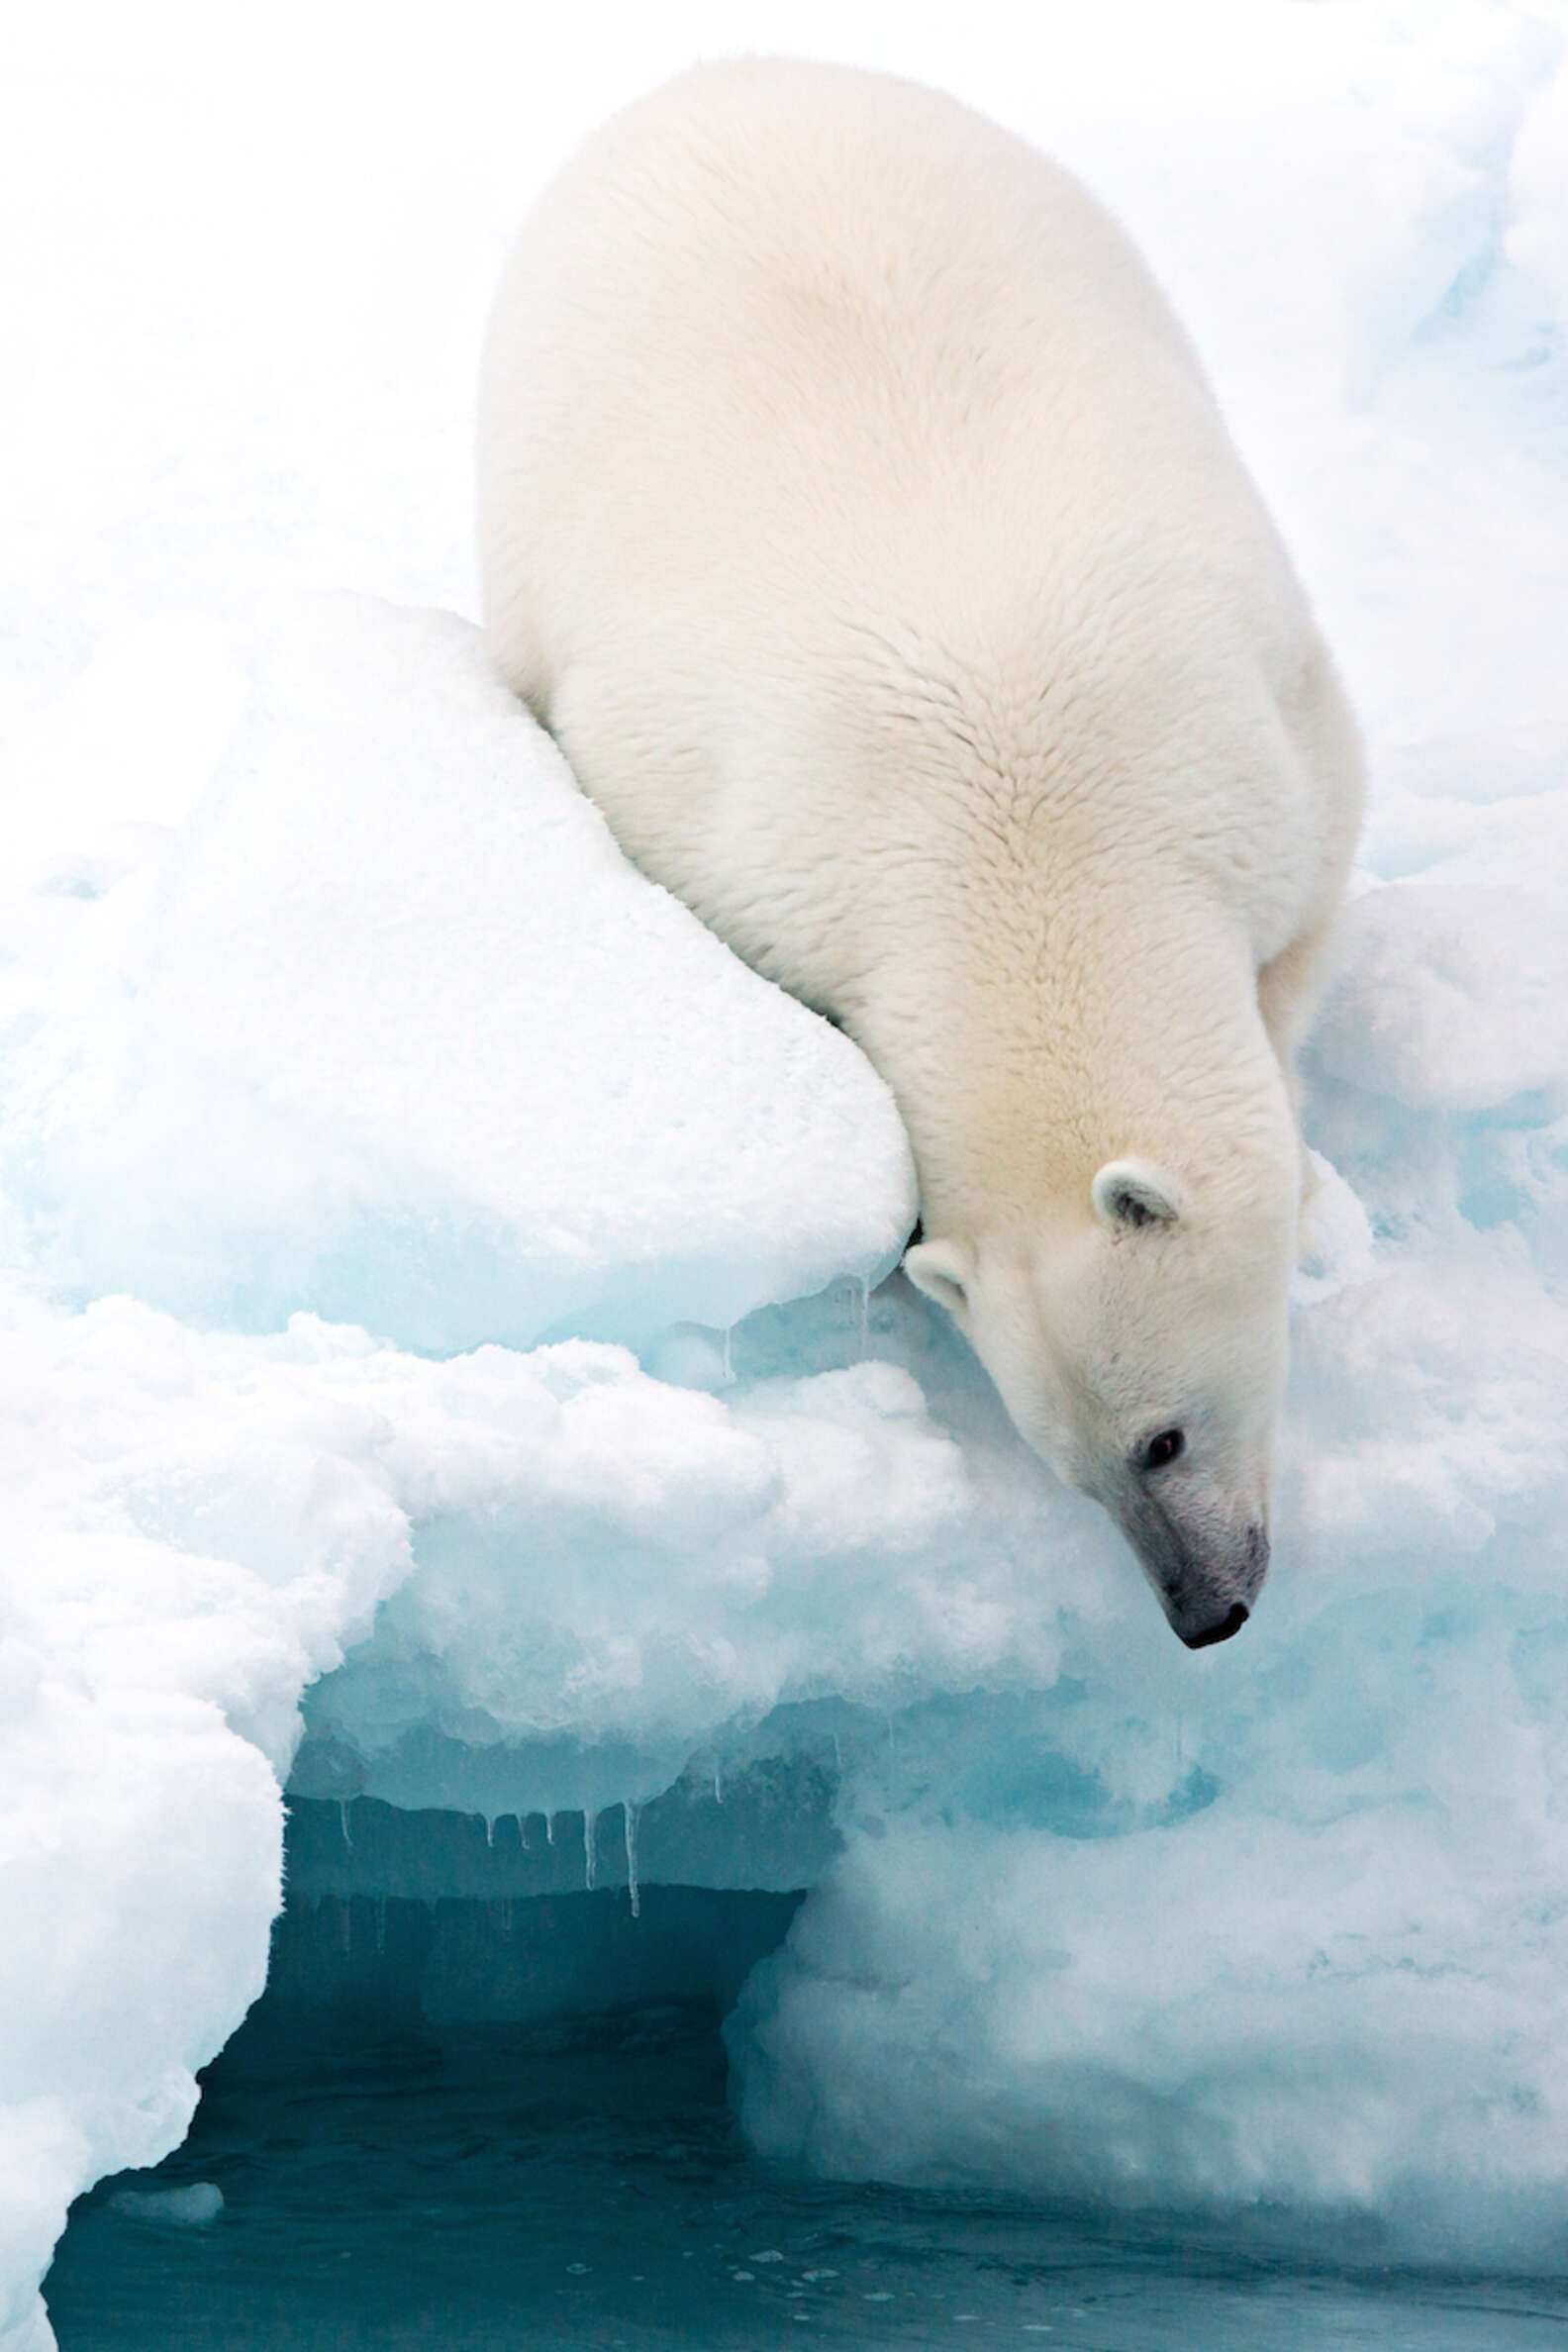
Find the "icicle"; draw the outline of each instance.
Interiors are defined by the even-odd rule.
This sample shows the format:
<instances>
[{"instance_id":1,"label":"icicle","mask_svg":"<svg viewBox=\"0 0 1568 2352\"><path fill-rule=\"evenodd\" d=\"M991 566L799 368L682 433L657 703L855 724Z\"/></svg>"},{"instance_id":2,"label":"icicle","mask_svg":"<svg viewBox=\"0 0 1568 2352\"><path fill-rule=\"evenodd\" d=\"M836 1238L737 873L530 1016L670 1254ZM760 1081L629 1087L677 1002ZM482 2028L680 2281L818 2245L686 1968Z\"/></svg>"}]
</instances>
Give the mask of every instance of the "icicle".
<instances>
[{"instance_id":1,"label":"icicle","mask_svg":"<svg viewBox=\"0 0 1568 2352\"><path fill-rule=\"evenodd\" d=\"M869 1353L869 1305L870 1287L868 1278L862 1276L859 1281L859 1357L863 1362Z\"/></svg>"},{"instance_id":2,"label":"icicle","mask_svg":"<svg viewBox=\"0 0 1568 2352\"><path fill-rule=\"evenodd\" d=\"M727 1326L724 1332L722 1361L724 1383L727 1387L733 1385L735 1378L733 1362L732 1337L732 1326Z\"/></svg>"},{"instance_id":3,"label":"icicle","mask_svg":"<svg viewBox=\"0 0 1568 2352\"><path fill-rule=\"evenodd\" d=\"M629 1800L624 1802L625 1839L629 1889L632 1917L638 1918L640 1914L640 1900L637 1856L637 1834L638 1807Z\"/></svg>"},{"instance_id":4,"label":"icicle","mask_svg":"<svg viewBox=\"0 0 1568 2352\"><path fill-rule=\"evenodd\" d=\"M555 1841L554 1837L553 1822L554 1817L553 1813L546 1812L544 1815L546 1830L546 1842L549 1847L553 1847Z\"/></svg>"},{"instance_id":5,"label":"icicle","mask_svg":"<svg viewBox=\"0 0 1568 2352\"><path fill-rule=\"evenodd\" d=\"M350 1800L341 1799L339 1805L343 1843L345 1850L352 1851L352 1840L349 1824Z\"/></svg>"},{"instance_id":6,"label":"icicle","mask_svg":"<svg viewBox=\"0 0 1568 2352\"><path fill-rule=\"evenodd\" d=\"M488 1813L484 1815L487 1847L494 1849L496 1816Z\"/></svg>"},{"instance_id":7,"label":"icicle","mask_svg":"<svg viewBox=\"0 0 1568 2352\"><path fill-rule=\"evenodd\" d=\"M722 1768L720 1762L716 1757L713 1774L713 1792L716 1805L723 1806Z\"/></svg>"},{"instance_id":8,"label":"icicle","mask_svg":"<svg viewBox=\"0 0 1568 2352\"><path fill-rule=\"evenodd\" d=\"M841 1743L838 1731L833 1728L832 1735L834 1758L835 1773L841 1776L842 1768Z\"/></svg>"},{"instance_id":9,"label":"icicle","mask_svg":"<svg viewBox=\"0 0 1568 2352\"><path fill-rule=\"evenodd\" d=\"M585 1890L593 1891L596 1884L596 1860L595 1841L597 1811L585 1809L583 1813L585 1858Z\"/></svg>"}]
</instances>

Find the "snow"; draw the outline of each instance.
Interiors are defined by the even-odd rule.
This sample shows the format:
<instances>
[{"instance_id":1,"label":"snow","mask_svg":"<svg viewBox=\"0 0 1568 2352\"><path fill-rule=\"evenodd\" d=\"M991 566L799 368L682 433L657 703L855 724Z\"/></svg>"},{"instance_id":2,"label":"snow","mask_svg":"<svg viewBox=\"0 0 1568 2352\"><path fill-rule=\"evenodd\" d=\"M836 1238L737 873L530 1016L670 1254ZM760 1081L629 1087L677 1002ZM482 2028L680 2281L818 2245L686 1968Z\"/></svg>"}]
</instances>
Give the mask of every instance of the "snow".
<instances>
[{"instance_id":1,"label":"snow","mask_svg":"<svg viewBox=\"0 0 1568 2352\"><path fill-rule=\"evenodd\" d=\"M237 662L202 665L206 704L240 705L210 780L170 834L95 833L88 851L38 858L35 888L80 902L50 971L14 1016L28 1030L7 1071L11 1106L0 1173L29 1220L31 1260L58 1286L88 1298L123 1290L206 1323L276 1328L300 1302L427 1350L450 1353L488 1338L526 1347L552 1328L646 1338L684 1318L725 1328L756 1306L813 1292L843 1272L873 1282L892 1268L915 1215L912 1164L890 1096L845 1038L738 964L687 911L634 874L546 737L488 673L477 630L452 618L309 599L249 649L247 686L235 696ZM92 735L104 682L95 676L62 727L66 744ZM133 774L152 759L127 721Z\"/></svg>"},{"instance_id":2,"label":"snow","mask_svg":"<svg viewBox=\"0 0 1568 2352\"><path fill-rule=\"evenodd\" d=\"M276 12L263 40L168 2L130 21L84 5L7 24L0 79L0 508L12 560L0 581L0 2348L47 2352L38 2285L72 2194L179 2142L204 2063L259 1991L280 1884L281 1787L509 1815L651 1806L687 1772L831 1759L841 1851L730 2026L744 2124L765 2153L836 2173L1239 2211L1328 2209L1378 2217L1393 2253L1561 2268L1568 2245L1567 1916L1568 1182L1568 68L1557 15L1512 5L1111 7L1033 26L982 6L952 30L863 7L668 11L608 41L472 2L414 39ZM1178 1649L1106 1520L1027 1459L958 1341L888 1270L913 1211L907 1155L884 1091L843 1038L757 980L622 861L543 735L486 679L473 628L466 456L477 335L511 218L580 129L690 55L737 46L807 49L924 72L1036 136L1118 206L1178 301L1320 606L1369 728L1375 800L1339 977L1309 1057L1309 1132L1323 1158L1313 1257L1301 1274L1273 1575L1243 1640L1196 1658ZM695 1809L658 1867L710 1885L725 1847ZM789 1840L736 1866L779 1886Z\"/></svg>"}]
</instances>

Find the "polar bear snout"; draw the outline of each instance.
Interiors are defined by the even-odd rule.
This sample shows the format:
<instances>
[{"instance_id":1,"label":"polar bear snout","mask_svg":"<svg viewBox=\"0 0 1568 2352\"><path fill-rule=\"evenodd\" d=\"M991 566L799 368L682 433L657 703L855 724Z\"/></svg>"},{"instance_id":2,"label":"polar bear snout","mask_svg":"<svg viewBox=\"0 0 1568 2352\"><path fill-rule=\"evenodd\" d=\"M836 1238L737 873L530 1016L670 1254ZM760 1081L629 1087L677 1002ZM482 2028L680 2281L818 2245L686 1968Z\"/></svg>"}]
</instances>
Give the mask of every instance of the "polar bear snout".
<instances>
[{"instance_id":1,"label":"polar bear snout","mask_svg":"<svg viewBox=\"0 0 1568 2352\"><path fill-rule=\"evenodd\" d=\"M1184 1633L1181 1637L1189 1649L1199 1649L1225 1641L1232 1637L1248 1619L1249 1612L1243 1604L1235 1603L1220 1622L1198 1633Z\"/></svg>"},{"instance_id":2,"label":"polar bear snout","mask_svg":"<svg viewBox=\"0 0 1568 2352\"><path fill-rule=\"evenodd\" d=\"M1145 1489L1124 1489L1114 1502L1114 1514L1161 1604L1169 1625L1187 1647L1198 1650L1229 1639L1245 1625L1267 1573L1270 1553L1266 1515L1254 1501L1250 1510L1235 1496L1207 1483L1183 1496L1158 1497Z\"/></svg>"},{"instance_id":3,"label":"polar bear snout","mask_svg":"<svg viewBox=\"0 0 1568 2352\"><path fill-rule=\"evenodd\" d=\"M1167 1523L1162 1539L1149 1546L1143 1529L1127 1531L1158 1594L1171 1626L1189 1649L1200 1649L1228 1640L1245 1625L1269 1565L1269 1538L1261 1522L1246 1527L1239 1544L1194 1545Z\"/></svg>"}]
</instances>

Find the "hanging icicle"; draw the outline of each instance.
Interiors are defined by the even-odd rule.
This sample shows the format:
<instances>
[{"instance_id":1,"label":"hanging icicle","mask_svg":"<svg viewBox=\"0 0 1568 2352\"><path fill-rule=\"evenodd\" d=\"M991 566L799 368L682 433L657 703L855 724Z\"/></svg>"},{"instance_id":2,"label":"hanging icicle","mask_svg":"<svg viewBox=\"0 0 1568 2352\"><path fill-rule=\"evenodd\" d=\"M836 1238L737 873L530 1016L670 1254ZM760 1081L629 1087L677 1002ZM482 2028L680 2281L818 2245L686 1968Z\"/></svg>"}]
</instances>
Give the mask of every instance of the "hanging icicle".
<instances>
[{"instance_id":1,"label":"hanging icicle","mask_svg":"<svg viewBox=\"0 0 1568 2352\"><path fill-rule=\"evenodd\" d=\"M624 1804L625 1840L631 1910L633 1918L640 1917L640 1893L637 1869L637 1840L638 1806L628 1799Z\"/></svg>"}]
</instances>

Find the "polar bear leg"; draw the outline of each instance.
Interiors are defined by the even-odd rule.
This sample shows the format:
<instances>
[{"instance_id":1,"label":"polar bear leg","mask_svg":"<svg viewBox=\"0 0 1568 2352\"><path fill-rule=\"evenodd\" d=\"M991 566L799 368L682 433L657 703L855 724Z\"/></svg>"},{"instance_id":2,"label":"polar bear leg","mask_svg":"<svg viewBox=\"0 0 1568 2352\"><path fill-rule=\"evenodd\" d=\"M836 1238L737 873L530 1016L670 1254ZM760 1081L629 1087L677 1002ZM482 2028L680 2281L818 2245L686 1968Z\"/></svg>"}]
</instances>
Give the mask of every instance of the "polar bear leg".
<instances>
[{"instance_id":1,"label":"polar bear leg","mask_svg":"<svg viewBox=\"0 0 1568 2352\"><path fill-rule=\"evenodd\" d=\"M1300 1139L1302 1092L1298 1055L1311 1026L1329 959L1334 925L1331 916L1306 928L1259 972L1257 987L1259 1010L1286 1084ZM1302 1260L1314 1255L1313 1200L1317 1187L1317 1171L1311 1154L1301 1138L1301 1202L1298 1248Z\"/></svg>"}]
</instances>

